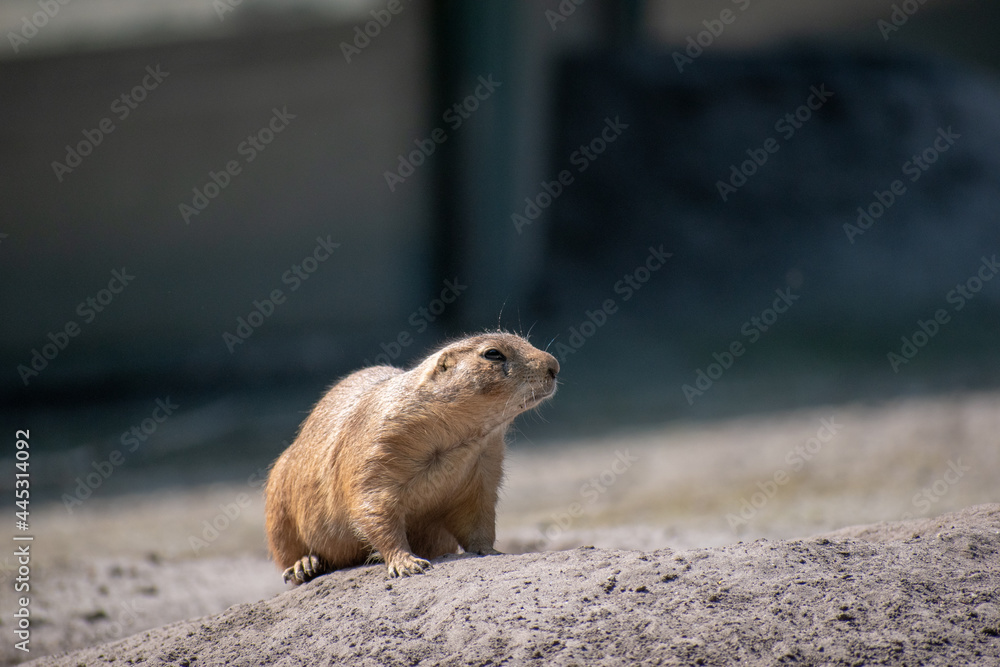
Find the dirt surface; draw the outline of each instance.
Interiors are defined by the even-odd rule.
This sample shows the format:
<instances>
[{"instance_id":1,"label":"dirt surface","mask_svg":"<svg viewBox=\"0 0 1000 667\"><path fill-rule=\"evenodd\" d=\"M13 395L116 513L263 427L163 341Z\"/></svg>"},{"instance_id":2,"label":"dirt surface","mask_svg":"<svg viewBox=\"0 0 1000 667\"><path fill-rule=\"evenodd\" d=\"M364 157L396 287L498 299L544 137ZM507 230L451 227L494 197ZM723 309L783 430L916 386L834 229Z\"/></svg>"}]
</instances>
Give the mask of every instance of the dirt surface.
<instances>
[{"instance_id":1,"label":"dirt surface","mask_svg":"<svg viewBox=\"0 0 1000 667\"><path fill-rule=\"evenodd\" d=\"M588 548L539 554L445 558L425 575L391 581L381 564L336 572L265 601L234 606L222 614L142 632L125 640L31 663L39 665L242 665L605 664L698 665L702 664L911 665L999 664L1000 650L1000 505L982 505L934 519L853 528L806 540L757 541L707 549L643 552Z\"/></svg>"},{"instance_id":2,"label":"dirt surface","mask_svg":"<svg viewBox=\"0 0 1000 667\"><path fill-rule=\"evenodd\" d=\"M875 524L869 531L837 538L893 543L850 551L853 555L910 553L919 564L921 545L934 555L940 530L912 542L907 518L928 519L976 505L1000 502L1000 393L980 393L917 397L872 405L849 404L707 422L676 423L656 428L539 444L514 433L507 461L507 478L498 515L498 550L512 554L563 551L551 561L538 554L443 564L432 573L540 568L524 580L546 581L566 567L560 559L597 558L573 549L591 544L602 551L602 559L638 559L641 551L661 568L672 562L672 553L709 553L705 563L751 563L752 558L789 558L791 544L812 544L817 553L840 557L814 541L786 543L781 541L828 533L851 525ZM72 511L60 502L32 504L32 529L36 535L31 563L32 652L15 650L12 624L16 596L10 593L18 565L9 549L0 554L0 666L142 635L145 631L196 617L211 617L230 607L274 598L262 610L287 598L279 572L266 558L261 494L262 470L267 463L234 461L230 463L240 481L207 485L154 486L126 465L110 481L120 480L123 492L101 487ZM959 596L972 588L946 574L934 581L933 595ZM918 589L899 588L908 580L897 578L893 588L903 601L924 599ZM596 612L581 606L571 616L583 632ZM718 640L703 633L677 632L675 641L708 642ZM566 583L565 604L576 605L576 578ZM394 589L425 585L431 578L394 583ZM39 470L56 470L57 460L38 457ZM782 642L798 642L805 634L786 629ZM89 467L89 459L65 463L71 471ZM585 572L600 560L578 560L574 566ZM702 602L688 588L684 594L691 609ZM765 539L779 551L771 554L753 540ZM355 571L356 584L376 575ZM905 654L892 664L917 664ZM540 624L539 637L556 629ZM372 650L365 642L355 641L357 650ZM829 627L842 630L854 627L842 622Z\"/></svg>"}]
</instances>

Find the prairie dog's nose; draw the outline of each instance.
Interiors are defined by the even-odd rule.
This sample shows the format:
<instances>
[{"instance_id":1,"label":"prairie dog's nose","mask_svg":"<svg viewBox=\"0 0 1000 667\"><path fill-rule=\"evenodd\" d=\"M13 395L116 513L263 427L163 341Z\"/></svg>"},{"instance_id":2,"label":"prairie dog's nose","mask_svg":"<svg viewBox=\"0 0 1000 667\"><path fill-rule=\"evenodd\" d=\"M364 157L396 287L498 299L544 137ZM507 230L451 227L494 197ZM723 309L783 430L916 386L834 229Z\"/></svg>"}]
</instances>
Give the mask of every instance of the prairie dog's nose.
<instances>
[{"instance_id":1,"label":"prairie dog's nose","mask_svg":"<svg viewBox=\"0 0 1000 667\"><path fill-rule=\"evenodd\" d=\"M547 355L546 363L548 375L553 379L555 379L560 369L559 361L552 355Z\"/></svg>"}]
</instances>

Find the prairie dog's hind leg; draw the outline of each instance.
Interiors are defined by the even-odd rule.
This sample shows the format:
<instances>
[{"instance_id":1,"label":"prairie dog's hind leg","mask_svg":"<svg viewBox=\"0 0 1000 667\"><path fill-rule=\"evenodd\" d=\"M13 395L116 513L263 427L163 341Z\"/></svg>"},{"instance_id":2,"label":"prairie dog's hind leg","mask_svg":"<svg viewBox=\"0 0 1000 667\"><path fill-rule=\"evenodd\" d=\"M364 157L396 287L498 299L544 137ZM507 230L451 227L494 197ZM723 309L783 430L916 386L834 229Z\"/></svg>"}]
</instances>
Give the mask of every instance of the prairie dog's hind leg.
<instances>
[{"instance_id":1,"label":"prairie dog's hind leg","mask_svg":"<svg viewBox=\"0 0 1000 667\"><path fill-rule=\"evenodd\" d=\"M418 530L412 532L408 537L413 553L418 556L429 559L437 558L446 554L457 553L459 549L459 543L455 536L447 529L442 522L423 526Z\"/></svg>"}]
</instances>

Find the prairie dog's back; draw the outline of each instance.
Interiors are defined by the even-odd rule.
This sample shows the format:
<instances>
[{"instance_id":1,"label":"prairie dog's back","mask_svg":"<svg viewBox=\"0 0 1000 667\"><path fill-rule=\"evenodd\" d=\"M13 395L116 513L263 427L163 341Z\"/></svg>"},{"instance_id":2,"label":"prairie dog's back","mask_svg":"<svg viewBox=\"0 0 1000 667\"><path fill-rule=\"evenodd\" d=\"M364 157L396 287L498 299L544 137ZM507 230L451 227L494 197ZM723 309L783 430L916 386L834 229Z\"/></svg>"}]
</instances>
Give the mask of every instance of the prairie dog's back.
<instances>
[{"instance_id":1,"label":"prairie dog's back","mask_svg":"<svg viewBox=\"0 0 1000 667\"><path fill-rule=\"evenodd\" d=\"M301 427L299 435L286 453L294 447L299 448L296 457L307 453L321 456L329 451L329 447L335 444L344 432L350 432L356 441L364 439L357 429L363 426L364 417L377 417L377 415L362 413L363 409L378 409L381 397L375 388L390 379L405 372L400 369L388 366L377 366L359 370L340 380L321 398Z\"/></svg>"},{"instance_id":2,"label":"prairie dog's back","mask_svg":"<svg viewBox=\"0 0 1000 667\"><path fill-rule=\"evenodd\" d=\"M339 470L361 455L356 446L366 441L366 431L372 430L370 422L375 421L371 403L380 401L376 388L393 377L403 373L401 369L385 366L366 368L355 372L339 381L323 396L303 423L296 439L279 457L269 478L266 494L288 495L288 500L300 496L303 488L320 496L308 503L296 502L298 520L304 512L313 512L325 505L336 504L343 501L341 488L331 484ZM277 497L275 501L281 502L286 499Z\"/></svg>"}]
</instances>

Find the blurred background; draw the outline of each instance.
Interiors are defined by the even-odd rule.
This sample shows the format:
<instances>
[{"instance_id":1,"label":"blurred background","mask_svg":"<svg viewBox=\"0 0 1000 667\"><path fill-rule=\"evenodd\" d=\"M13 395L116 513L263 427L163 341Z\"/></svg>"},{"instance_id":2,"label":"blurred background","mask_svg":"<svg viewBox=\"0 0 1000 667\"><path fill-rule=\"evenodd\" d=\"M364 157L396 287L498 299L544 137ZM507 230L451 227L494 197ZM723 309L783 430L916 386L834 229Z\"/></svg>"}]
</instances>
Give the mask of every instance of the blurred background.
<instances>
[{"instance_id":1,"label":"blurred background","mask_svg":"<svg viewBox=\"0 0 1000 667\"><path fill-rule=\"evenodd\" d=\"M165 396L180 404L171 431L140 449L128 467L181 449L182 475L195 474L189 456L274 455L321 391L338 376L367 363L409 364L445 337L499 325L526 334L564 361L562 394L529 429L565 433L946 388L992 386L998 290L989 282L918 355L894 371L886 356L938 309L954 310L946 295L998 249L998 48L991 31L999 10L992 3L937 0L925 3L653 2L452 3L304 0L290 2L73 0L49 18L36 2L4 2L0 9L5 45L0 51L0 200L4 201L0 264L4 325L0 330L0 388L10 429L31 423L46 452L83 447L98 454ZM681 390L736 340L749 346L708 392L693 399ZM922 155L948 127L959 137L913 181L903 165ZM789 288L798 299L766 332L749 322ZM878 212L877 192L898 199L866 229L857 227L860 207ZM650 246L672 255L647 274ZM832 94L809 110L813 87ZM283 303L267 306L273 290L282 290ZM113 272L135 277L122 290ZM905 184L905 195L890 194L895 179ZM319 238L338 246L315 254ZM608 298L616 312L600 316Z\"/></svg>"},{"instance_id":2,"label":"blurred background","mask_svg":"<svg viewBox=\"0 0 1000 667\"><path fill-rule=\"evenodd\" d=\"M562 361L560 394L536 416L522 417L514 437L513 488L533 474L536 538L629 438L641 438L647 452L682 451L659 468L644 462L651 495L630 504L610 493L578 524L669 523L656 506L698 522L707 514L732 541L744 534L725 519L834 414L854 415L851 465L865 465L864 483L834 518L819 500L805 522L796 503L818 488L846 488L853 468L828 467L787 487L786 528L747 534L789 534L806 524L831 526L996 500L996 338L1000 281L992 281L1000 239L999 5L987 0L819 1L759 0L573 0L461 2L402 0L72 0L5 0L0 7L0 301L0 392L4 433L31 429L34 507L50 503L54 533L90 525L78 518L208 488L209 510L246 489L255 503L246 538L263 555L258 481L326 387L344 373L374 363L410 364L446 337L499 326L527 335ZM973 481L925 506L909 498L941 476L965 445L978 452ZM203 556L188 543L207 513L197 499L182 509L173 543L156 553ZM898 473L891 507L852 514L892 471ZM0 486L6 507L12 497L12 448L3 447ZM669 478L689 485L666 500L652 490ZM594 464L567 463L569 448L592 453ZM550 548L556 541L523 538L522 548ZM105 537L109 554L129 539Z\"/></svg>"}]
</instances>

